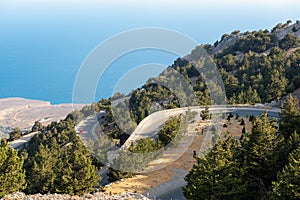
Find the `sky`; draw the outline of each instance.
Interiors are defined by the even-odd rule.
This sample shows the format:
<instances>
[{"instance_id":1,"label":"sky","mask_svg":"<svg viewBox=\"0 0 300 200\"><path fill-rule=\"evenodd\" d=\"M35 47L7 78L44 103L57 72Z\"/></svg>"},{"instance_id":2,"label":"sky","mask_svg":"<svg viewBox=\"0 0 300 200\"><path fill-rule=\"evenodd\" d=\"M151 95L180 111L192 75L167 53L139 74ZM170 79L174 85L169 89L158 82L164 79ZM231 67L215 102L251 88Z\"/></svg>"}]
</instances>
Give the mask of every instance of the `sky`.
<instances>
[{"instance_id":1,"label":"sky","mask_svg":"<svg viewBox=\"0 0 300 200\"><path fill-rule=\"evenodd\" d=\"M30 98L50 100L57 103L69 101L75 77L80 66L92 50L103 41L121 32L142 27L157 27L171 29L187 35L200 44L207 43L213 44L217 40L225 33L230 33L235 30L248 31L262 29L270 29L280 22L284 23L290 19L294 22L300 18L299 12L300 0L287 0L283 1L269 0L262 1L256 0L247 1L241 0L211 0L207 1L197 0L86 0L0 0L0 97L19 96ZM175 57L168 56L161 63L171 65ZM43 88L40 83L53 81L57 81L60 85L48 84ZM49 91L49 96L39 97L40 91ZM62 93L68 93L66 97L59 99ZM15 83L17 78L21 79L20 83ZM34 86L38 88L35 90L29 90ZM67 72L69 77L64 77ZM65 90L62 85L67 85ZM35 95L26 95L30 93Z\"/></svg>"},{"instance_id":2,"label":"sky","mask_svg":"<svg viewBox=\"0 0 300 200\"><path fill-rule=\"evenodd\" d=\"M220 38L221 34L233 31L237 29L243 30L251 30L263 28L271 28L279 22L284 22L289 19L295 20L299 18L299 10L300 2L296 0L287 0L283 1L269 0L262 1L254 0L249 1L239 0L210 0L208 1L198 0L112 0L108 1L98 0L32 0L2 0L0 3L0 15L1 35L7 36L22 34L26 35L31 34L47 34L47 31L57 29L56 35L50 37L75 37L79 34L84 34L91 43L97 42L95 40L101 41L110 36L132 28L149 26L169 28L185 33L201 43L212 43ZM95 34L99 34L98 39L94 39Z\"/></svg>"}]
</instances>

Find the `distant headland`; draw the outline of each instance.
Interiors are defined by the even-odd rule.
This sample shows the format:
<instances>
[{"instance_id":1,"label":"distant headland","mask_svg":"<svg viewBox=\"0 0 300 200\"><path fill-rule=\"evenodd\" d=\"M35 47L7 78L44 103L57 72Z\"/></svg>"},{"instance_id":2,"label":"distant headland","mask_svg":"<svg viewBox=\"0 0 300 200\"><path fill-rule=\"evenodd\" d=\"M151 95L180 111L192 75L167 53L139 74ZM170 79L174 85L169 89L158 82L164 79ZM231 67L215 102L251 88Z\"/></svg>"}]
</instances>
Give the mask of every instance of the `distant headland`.
<instances>
[{"instance_id":1,"label":"distant headland","mask_svg":"<svg viewBox=\"0 0 300 200\"><path fill-rule=\"evenodd\" d=\"M86 104L59 104L53 105L48 101L34 100L17 97L11 98L0 98L0 137L8 133L12 128L19 127L20 129L27 130L31 128L35 121L39 121L45 125L46 125L54 121L60 120L64 118L71 112L76 109L80 109Z\"/></svg>"}]
</instances>

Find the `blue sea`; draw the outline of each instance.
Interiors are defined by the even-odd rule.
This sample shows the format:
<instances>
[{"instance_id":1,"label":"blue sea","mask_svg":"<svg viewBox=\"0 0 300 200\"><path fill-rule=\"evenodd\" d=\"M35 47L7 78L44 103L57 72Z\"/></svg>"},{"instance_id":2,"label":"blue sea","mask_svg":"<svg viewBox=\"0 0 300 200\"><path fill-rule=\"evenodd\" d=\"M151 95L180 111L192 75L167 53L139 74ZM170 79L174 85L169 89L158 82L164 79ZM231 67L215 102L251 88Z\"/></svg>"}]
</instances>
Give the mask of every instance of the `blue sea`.
<instances>
[{"instance_id":1,"label":"blue sea","mask_svg":"<svg viewBox=\"0 0 300 200\"><path fill-rule=\"evenodd\" d=\"M49 49L45 52L36 52L33 50L27 50L23 49L24 55L18 57L11 53L11 56L0 58L1 67L0 82L0 98L11 97L22 97L32 99L45 100L49 101L53 104L66 103L72 102L72 96L74 81L82 63L87 55L88 51L76 50L65 51L52 53ZM109 66L101 78L98 84L95 96L95 102L103 98L108 98L115 92L114 87L121 87L117 84L120 79L133 69L140 65L148 63L158 63L162 64L161 69L155 68L146 70L147 74L141 74L141 77L136 77L137 81L131 80L136 83L127 87L120 92L127 94L132 90L142 86L142 85L149 78L157 76L164 68L173 63L177 56L168 52L153 50L143 50L133 52L119 58ZM90 102L75 102L78 103L92 103ZM1 52L2 56L5 53Z\"/></svg>"},{"instance_id":2,"label":"blue sea","mask_svg":"<svg viewBox=\"0 0 300 200\"><path fill-rule=\"evenodd\" d=\"M49 2L43 3L28 3L20 2L16 4L10 1L0 2L0 98L13 97L19 97L49 101L53 104L66 103L71 103L72 99L73 85L80 67L91 51L98 45L110 37L124 31L139 27L143 27L143 24L137 24L126 21L121 22L122 15L112 17L110 12L101 4L89 4L85 5L78 2L53 3ZM139 65L149 63L159 63L167 66L172 64L178 56L169 53L156 50L143 50L130 53L121 57L113 62L106 71L99 82L94 101L111 96L115 85L119 79L132 69ZM136 88L141 86L149 78L158 75L163 69L151 71L147 70L147 74L139 77L139 82L133 87L121 92L127 93ZM92 103L90 102L75 102L78 103Z\"/></svg>"}]
</instances>

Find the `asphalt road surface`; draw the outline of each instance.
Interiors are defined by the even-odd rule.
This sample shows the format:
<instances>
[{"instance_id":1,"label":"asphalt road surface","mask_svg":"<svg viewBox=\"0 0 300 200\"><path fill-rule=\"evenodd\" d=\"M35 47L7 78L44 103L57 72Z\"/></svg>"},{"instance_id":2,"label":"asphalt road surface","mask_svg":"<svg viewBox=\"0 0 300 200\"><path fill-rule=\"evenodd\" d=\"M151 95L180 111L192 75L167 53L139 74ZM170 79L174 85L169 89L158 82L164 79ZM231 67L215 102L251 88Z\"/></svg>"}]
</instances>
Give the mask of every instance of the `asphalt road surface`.
<instances>
[{"instance_id":1,"label":"asphalt road surface","mask_svg":"<svg viewBox=\"0 0 300 200\"><path fill-rule=\"evenodd\" d=\"M171 116L179 115L180 113L184 113L189 110L194 111L200 112L200 111L204 110L204 107L191 107L189 108L183 108L160 111L159 111L150 115L143 120L141 122L127 140L122 147L123 149L127 149L130 145L131 143L139 140L143 138L151 138L155 137L155 136L159 130L159 129L165 122ZM210 108L210 111L214 113L227 113L232 112L233 114L237 113L241 116L252 115L257 116L259 115L267 109L263 107L256 107L258 108L252 107L251 108L245 107L239 107L229 106L227 107L220 107ZM269 116L272 117L278 118L278 112L280 112L280 110L276 109L270 109L268 112Z\"/></svg>"},{"instance_id":2,"label":"asphalt road surface","mask_svg":"<svg viewBox=\"0 0 300 200\"><path fill-rule=\"evenodd\" d=\"M23 136L17 140L15 140L11 142L9 142L9 145L13 148L19 150L25 145L23 144L25 144L30 141L30 140L34 135L38 133L39 132L33 132L29 134Z\"/></svg>"}]
</instances>

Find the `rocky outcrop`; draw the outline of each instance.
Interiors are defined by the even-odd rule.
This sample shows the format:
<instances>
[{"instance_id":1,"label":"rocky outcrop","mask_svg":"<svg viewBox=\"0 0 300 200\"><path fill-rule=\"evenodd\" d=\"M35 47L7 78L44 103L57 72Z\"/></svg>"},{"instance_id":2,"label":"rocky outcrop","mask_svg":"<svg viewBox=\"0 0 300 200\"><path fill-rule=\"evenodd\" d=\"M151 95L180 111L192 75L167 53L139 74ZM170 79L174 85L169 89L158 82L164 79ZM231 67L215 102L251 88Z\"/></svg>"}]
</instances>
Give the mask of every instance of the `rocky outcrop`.
<instances>
[{"instance_id":1,"label":"rocky outcrop","mask_svg":"<svg viewBox=\"0 0 300 200\"><path fill-rule=\"evenodd\" d=\"M235 44L239 38L240 39L242 36L242 34L231 34L225 37L219 42L218 43L213 49L212 52L212 54L216 54L220 53L229 47Z\"/></svg>"},{"instance_id":2,"label":"rocky outcrop","mask_svg":"<svg viewBox=\"0 0 300 200\"><path fill-rule=\"evenodd\" d=\"M300 21L297 21L296 23L282 28L275 31L274 33L277 37L280 40L284 38L288 33L289 35L289 33L294 35L298 37L299 39L300 37Z\"/></svg>"},{"instance_id":3,"label":"rocky outcrop","mask_svg":"<svg viewBox=\"0 0 300 200\"><path fill-rule=\"evenodd\" d=\"M226 35L223 36L221 40L216 42L211 52L214 55L222 52L229 47L234 45L238 40L246 36L246 33L241 33L238 31L234 31L233 33ZM292 34L296 36L300 39L300 21L295 22L297 23L291 24L287 23L283 25L281 23L280 26L273 31L269 34L274 34L278 39L279 40L283 39L288 33Z\"/></svg>"}]
</instances>

